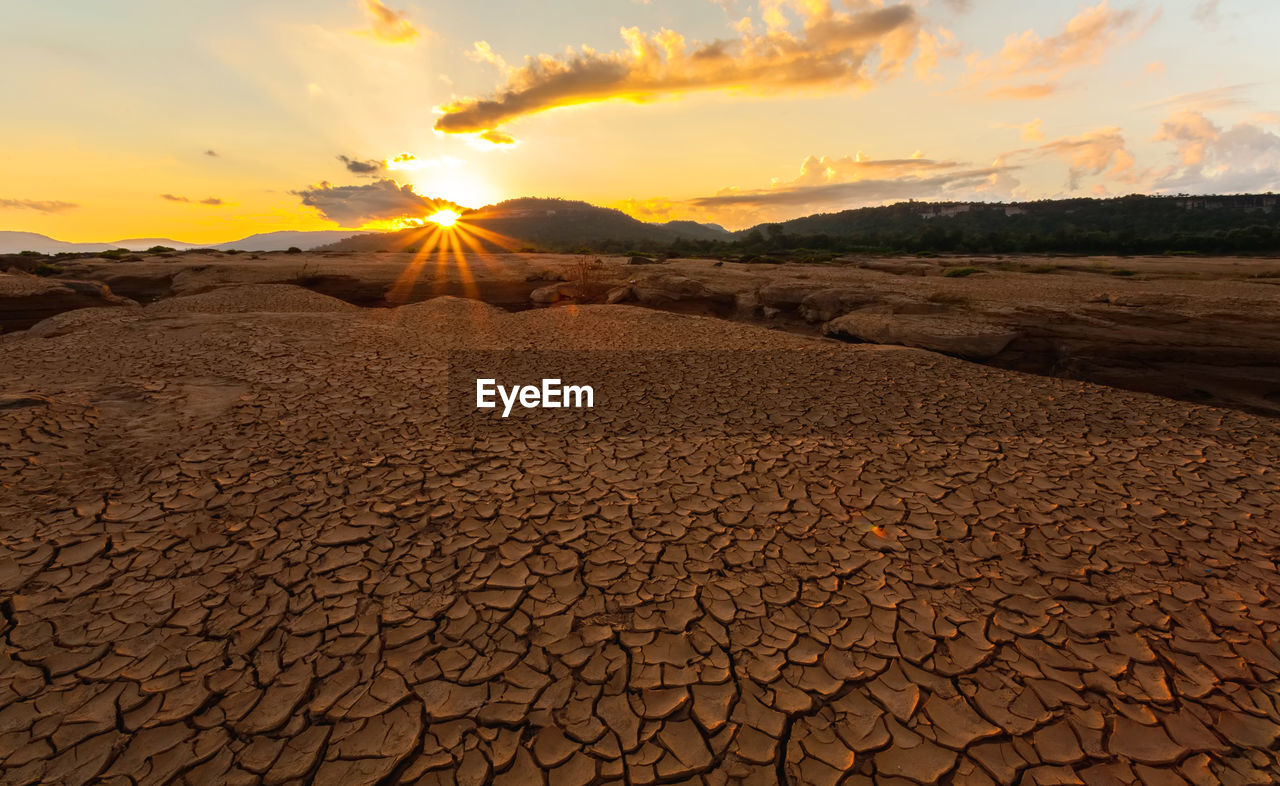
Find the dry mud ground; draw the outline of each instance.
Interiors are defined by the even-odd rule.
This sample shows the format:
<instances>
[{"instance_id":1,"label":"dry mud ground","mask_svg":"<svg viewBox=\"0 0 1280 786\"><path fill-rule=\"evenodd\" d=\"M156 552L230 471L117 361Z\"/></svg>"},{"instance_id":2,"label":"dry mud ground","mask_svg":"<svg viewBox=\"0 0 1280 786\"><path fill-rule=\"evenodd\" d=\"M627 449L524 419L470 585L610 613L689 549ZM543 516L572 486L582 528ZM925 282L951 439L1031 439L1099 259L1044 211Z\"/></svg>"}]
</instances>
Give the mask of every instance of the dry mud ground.
<instances>
[{"instance_id":1,"label":"dry mud ground","mask_svg":"<svg viewBox=\"0 0 1280 786\"><path fill-rule=\"evenodd\" d=\"M1080 383L1012 373L911 349L839 344L731 322L617 305L511 312L448 297L393 309L367 310L279 284L226 289L142 308L71 311L0 344L0 782L23 783L806 783L1267 783L1280 778L1280 485L1280 434L1273 420ZM445 405L449 350L578 349L576 373L623 376L616 400L548 422L528 417L478 425ZM614 358L649 358L632 375Z\"/></svg>"}]
</instances>

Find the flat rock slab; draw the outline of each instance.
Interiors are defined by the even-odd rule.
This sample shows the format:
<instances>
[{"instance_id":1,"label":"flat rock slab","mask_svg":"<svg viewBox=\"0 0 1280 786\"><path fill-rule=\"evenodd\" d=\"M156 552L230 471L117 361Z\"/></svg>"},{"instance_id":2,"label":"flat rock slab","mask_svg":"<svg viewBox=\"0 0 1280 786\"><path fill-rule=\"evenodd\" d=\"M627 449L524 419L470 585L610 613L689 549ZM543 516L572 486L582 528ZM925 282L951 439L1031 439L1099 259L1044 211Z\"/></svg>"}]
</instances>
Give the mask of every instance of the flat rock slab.
<instances>
[{"instance_id":1,"label":"flat rock slab","mask_svg":"<svg viewBox=\"0 0 1280 786\"><path fill-rule=\"evenodd\" d=\"M87 311L56 329L0 339L0 770L4 783L765 783L1270 782L1280 779L1280 571L1280 430L1268 419L1078 383L1013 374L914 349L881 350L620 305L512 312L449 297L394 309L289 311L310 294L251 291L241 312L225 290L177 313ZM606 402L552 431L524 418L476 436L457 433L445 403L451 350L583 350L583 374L597 355L652 352L656 370L675 349L696 396L672 397L658 429L613 414ZM725 361L749 356L754 380L806 404L796 415L831 431L721 430ZM810 352L842 361L839 381L784 359ZM872 422L856 434L830 416L860 408Z\"/></svg>"},{"instance_id":2,"label":"flat rock slab","mask_svg":"<svg viewBox=\"0 0 1280 786\"><path fill-rule=\"evenodd\" d=\"M1019 334L973 315L921 314L898 314L875 311L855 311L830 321L823 328L823 334L834 337L883 344L896 344L945 353L975 360L986 360L1001 353Z\"/></svg>"}]
</instances>

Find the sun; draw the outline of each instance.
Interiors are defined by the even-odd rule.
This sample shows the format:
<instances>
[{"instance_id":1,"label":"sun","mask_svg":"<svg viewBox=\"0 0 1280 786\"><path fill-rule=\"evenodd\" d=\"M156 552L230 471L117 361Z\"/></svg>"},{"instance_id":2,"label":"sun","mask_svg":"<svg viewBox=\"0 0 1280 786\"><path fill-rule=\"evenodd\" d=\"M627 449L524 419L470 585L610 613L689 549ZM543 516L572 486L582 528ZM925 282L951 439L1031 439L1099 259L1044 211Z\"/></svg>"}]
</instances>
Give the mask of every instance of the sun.
<instances>
[{"instance_id":1,"label":"sun","mask_svg":"<svg viewBox=\"0 0 1280 786\"><path fill-rule=\"evenodd\" d=\"M453 210L443 209L427 217L427 220L432 222L444 228L452 227L460 217L460 214Z\"/></svg>"}]
</instances>

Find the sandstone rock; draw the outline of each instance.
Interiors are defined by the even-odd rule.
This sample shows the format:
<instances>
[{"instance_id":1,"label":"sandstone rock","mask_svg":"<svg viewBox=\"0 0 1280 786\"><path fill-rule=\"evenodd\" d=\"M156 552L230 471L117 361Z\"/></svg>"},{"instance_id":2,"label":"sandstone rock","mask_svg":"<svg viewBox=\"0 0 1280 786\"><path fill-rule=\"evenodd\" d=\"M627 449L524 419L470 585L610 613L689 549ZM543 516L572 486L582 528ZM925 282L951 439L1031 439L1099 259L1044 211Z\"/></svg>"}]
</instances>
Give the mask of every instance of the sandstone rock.
<instances>
[{"instance_id":1,"label":"sandstone rock","mask_svg":"<svg viewBox=\"0 0 1280 786\"><path fill-rule=\"evenodd\" d=\"M979 360L986 360L999 355L1019 334L975 316L960 316L937 314L890 314L856 311L828 322L823 329L824 335L873 343L904 345Z\"/></svg>"},{"instance_id":2,"label":"sandstone rock","mask_svg":"<svg viewBox=\"0 0 1280 786\"><path fill-rule=\"evenodd\" d=\"M550 305L555 303L574 299L577 295L577 289L574 285L567 283L558 283L535 289L530 295L530 301L538 305Z\"/></svg>"},{"instance_id":3,"label":"sandstone rock","mask_svg":"<svg viewBox=\"0 0 1280 786\"><path fill-rule=\"evenodd\" d=\"M885 296L872 288L860 287L858 288L830 288L811 293L803 298L799 305L800 315L807 321L813 323L823 323L850 312L878 302Z\"/></svg>"},{"instance_id":4,"label":"sandstone rock","mask_svg":"<svg viewBox=\"0 0 1280 786\"><path fill-rule=\"evenodd\" d=\"M782 309L797 309L807 297L826 288L823 284L810 282L790 280L770 283L760 288L758 294L759 301L762 305Z\"/></svg>"},{"instance_id":5,"label":"sandstone rock","mask_svg":"<svg viewBox=\"0 0 1280 786\"><path fill-rule=\"evenodd\" d=\"M699 301L722 304L734 304L736 300L735 293L711 286L691 277L674 274L659 274L637 280L633 287L636 298L642 304L661 307L680 302Z\"/></svg>"},{"instance_id":6,"label":"sandstone rock","mask_svg":"<svg viewBox=\"0 0 1280 786\"><path fill-rule=\"evenodd\" d=\"M615 304L635 299L635 294L631 286L624 286L615 288L609 291L606 297L606 304Z\"/></svg>"},{"instance_id":7,"label":"sandstone rock","mask_svg":"<svg viewBox=\"0 0 1280 786\"><path fill-rule=\"evenodd\" d=\"M97 282L45 279L27 276L0 275L0 331L24 330L50 317L68 311L91 307L113 307L136 306L134 301L114 295L107 286Z\"/></svg>"}]
</instances>

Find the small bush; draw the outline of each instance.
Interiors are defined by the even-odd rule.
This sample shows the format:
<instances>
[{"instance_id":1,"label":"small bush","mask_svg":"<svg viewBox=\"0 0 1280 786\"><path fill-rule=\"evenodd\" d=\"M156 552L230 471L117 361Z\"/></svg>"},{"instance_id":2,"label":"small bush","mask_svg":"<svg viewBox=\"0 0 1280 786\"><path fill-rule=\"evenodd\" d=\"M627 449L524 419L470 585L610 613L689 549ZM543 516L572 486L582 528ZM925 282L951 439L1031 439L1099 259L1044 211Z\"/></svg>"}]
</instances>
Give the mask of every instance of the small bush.
<instances>
[{"instance_id":1,"label":"small bush","mask_svg":"<svg viewBox=\"0 0 1280 786\"><path fill-rule=\"evenodd\" d=\"M28 250L24 250L19 252L18 256L25 256L29 257L36 256L45 256L40 252Z\"/></svg>"},{"instance_id":2,"label":"small bush","mask_svg":"<svg viewBox=\"0 0 1280 786\"><path fill-rule=\"evenodd\" d=\"M1034 274L1047 274L1056 272L1059 268L1055 265L1049 264L1042 264L1033 266L1027 269L1026 272Z\"/></svg>"},{"instance_id":3,"label":"small bush","mask_svg":"<svg viewBox=\"0 0 1280 786\"><path fill-rule=\"evenodd\" d=\"M1129 269L1119 268L1108 271L1109 275L1115 276L1126 277L1136 275L1136 271Z\"/></svg>"},{"instance_id":4,"label":"small bush","mask_svg":"<svg viewBox=\"0 0 1280 786\"><path fill-rule=\"evenodd\" d=\"M44 262L40 262L34 269L34 274L38 276L50 276L57 275L63 272L63 268Z\"/></svg>"},{"instance_id":5,"label":"small bush","mask_svg":"<svg viewBox=\"0 0 1280 786\"><path fill-rule=\"evenodd\" d=\"M146 249L147 253L156 254L173 252L177 249L161 245L157 245Z\"/></svg>"},{"instance_id":6,"label":"small bush","mask_svg":"<svg viewBox=\"0 0 1280 786\"><path fill-rule=\"evenodd\" d=\"M286 251L286 253L291 254L299 254L303 253L301 248L294 246L290 246Z\"/></svg>"},{"instance_id":7,"label":"small bush","mask_svg":"<svg viewBox=\"0 0 1280 786\"><path fill-rule=\"evenodd\" d=\"M943 276L949 278L962 278L983 272L980 268L974 267L959 267L957 268L949 268L944 271Z\"/></svg>"}]
</instances>

